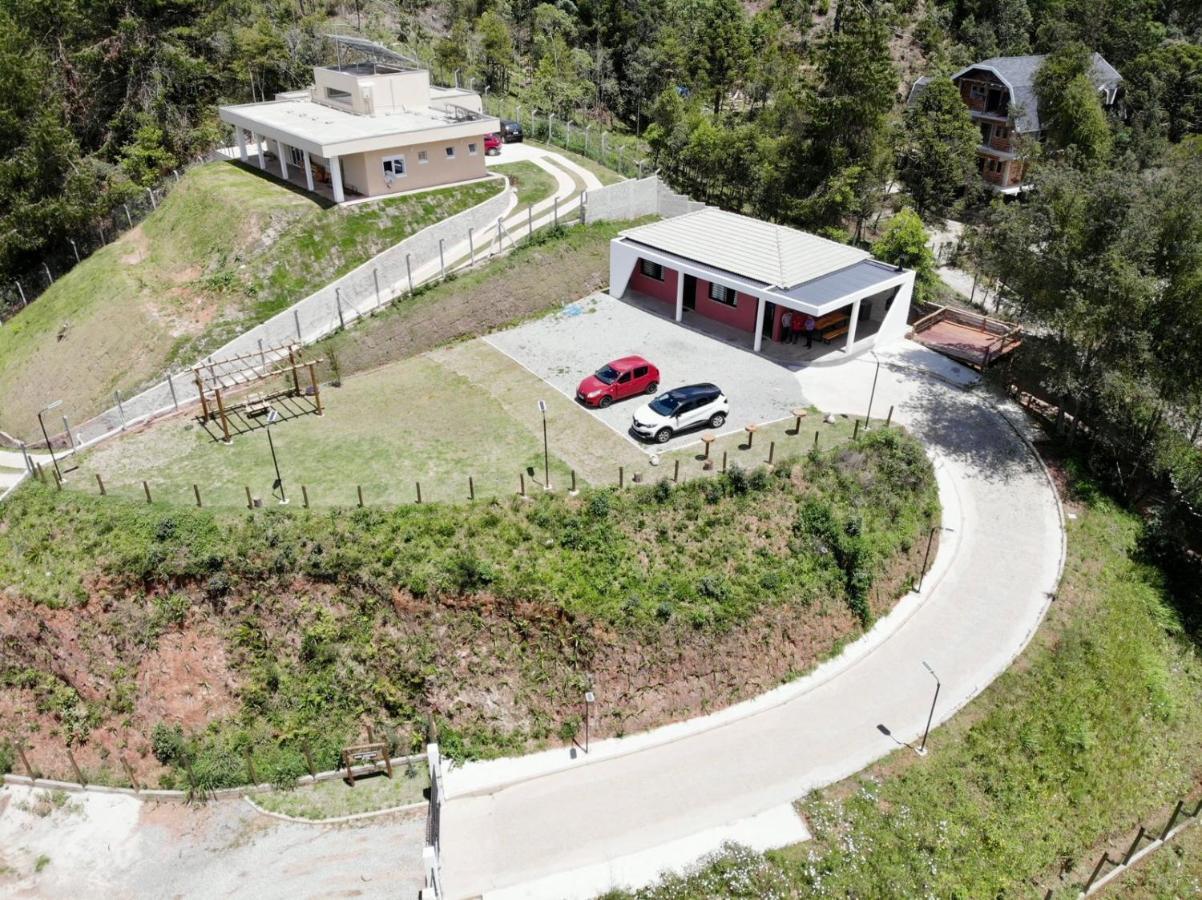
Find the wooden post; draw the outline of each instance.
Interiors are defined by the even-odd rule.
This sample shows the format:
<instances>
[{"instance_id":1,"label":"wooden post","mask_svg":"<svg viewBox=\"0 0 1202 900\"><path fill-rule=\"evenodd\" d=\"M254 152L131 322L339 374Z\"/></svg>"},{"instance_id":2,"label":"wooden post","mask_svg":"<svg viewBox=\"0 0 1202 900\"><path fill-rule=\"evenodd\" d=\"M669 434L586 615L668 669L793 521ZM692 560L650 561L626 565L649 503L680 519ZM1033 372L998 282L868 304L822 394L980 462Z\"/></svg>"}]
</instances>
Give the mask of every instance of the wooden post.
<instances>
[{"instance_id":1,"label":"wooden post","mask_svg":"<svg viewBox=\"0 0 1202 900\"><path fill-rule=\"evenodd\" d=\"M420 505L422 502L422 498L420 485L420 481L415 481L416 493L416 502Z\"/></svg>"},{"instance_id":2,"label":"wooden post","mask_svg":"<svg viewBox=\"0 0 1202 900\"><path fill-rule=\"evenodd\" d=\"M1146 835L1146 828L1141 824L1132 843L1123 858L1121 863L1124 867L1129 864L1131 859L1135 853L1140 843Z\"/></svg>"},{"instance_id":3,"label":"wooden post","mask_svg":"<svg viewBox=\"0 0 1202 900\"><path fill-rule=\"evenodd\" d=\"M519 495L525 497L526 495L524 477L524 473L519 473L519 486L520 484Z\"/></svg>"},{"instance_id":4,"label":"wooden post","mask_svg":"<svg viewBox=\"0 0 1202 900\"><path fill-rule=\"evenodd\" d=\"M774 459L774 451L775 443L773 440L770 444L769 452L767 462L771 465Z\"/></svg>"},{"instance_id":5,"label":"wooden post","mask_svg":"<svg viewBox=\"0 0 1202 900\"><path fill-rule=\"evenodd\" d=\"M71 767L75 776L76 782L82 787L86 787L85 781L69 746L68 745L65 749Z\"/></svg>"},{"instance_id":6,"label":"wooden post","mask_svg":"<svg viewBox=\"0 0 1202 900\"><path fill-rule=\"evenodd\" d=\"M727 469L727 451L723 450L722 466L721 470L724 474Z\"/></svg>"},{"instance_id":7,"label":"wooden post","mask_svg":"<svg viewBox=\"0 0 1202 900\"><path fill-rule=\"evenodd\" d=\"M37 781L34 769L30 764L26 756L23 742L18 740L15 745L18 754L29 778L33 781Z\"/></svg>"},{"instance_id":8,"label":"wooden post","mask_svg":"<svg viewBox=\"0 0 1202 900\"><path fill-rule=\"evenodd\" d=\"M251 492L249 486L245 486L245 490L247 502L248 509L254 509L253 502Z\"/></svg>"},{"instance_id":9,"label":"wooden post","mask_svg":"<svg viewBox=\"0 0 1202 900\"><path fill-rule=\"evenodd\" d=\"M202 421L206 422L210 419L209 411L202 378L199 369L193 369L195 382L198 392L202 410Z\"/></svg>"},{"instance_id":10,"label":"wooden post","mask_svg":"<svg viewBox=\"0 0 1202 900\"><path fill-rule=\"evenodd\" d=\"M104 483L100 474L96 473L95 475L99 490L99 494L102 496L106 496L106 489Z\"/></svg>"},{"instance_id":11,"label":"wooden post","mask_svg":"<svg viewBox=\"0 0 1202 900\"><path fill-rule=\"evenodd\" d=\"M890 427L891 423L892 416L894 411L894 406L891 405L888 412L887 419L885 424L886 428Z\"/></svg>"},{"instance_id":12,"label":"wooden post","mask_svg":"<svg viewBox=\"0 0 1202 900\"><path fill-rule=\"evenodd\" d=\"M678 483L679 479L680 460L676 459L674 462L674 470L673 481Z\"/></svg>"},{"instance_id":13,"label":"wooden post","mask_svg":"<svg viewBox=\"0 0 1202 900\"><path fill-rule=\"evenodd\" d=\"M315 401L317 406L317 415L321 416L324 414L322 403L320 396L320 389L318 385L315 373L315 363L311 362L307 364L309 372L311 384L314 392Z\"/></svg>"},{"instance_id":14,"label":"wooden post","mask_svg":"<svg viewBox=\"0 0 1202 900\"><path fill-rule=\"evenodd\" d=\"M301 488L302 492L303 506L305 509L309 508L309 500L307 492L307 487L302 484Z\"/></svg>"},{"instance_id":15,"label":"wooden post","mask_svg":"<svg viewBox=\"0 0 1202 900\"><path fill-rule=\"evenodd\" d=\"M853 431L853 441L858 439L858 432L861 424L859 419L856 419Z\"/></svg>"},{"instance_id":16,"label":"wooden post","mask_svg":"<svg viewBox=\"0 0 1202 900\"><path fill-rule=\"evenodd\" d=\"M820 435L820 431L815 431L815 435L814 439L813 450L817 450L819 446Z\"/></svg>"},{"instance_id":17,"label":"wooden post","mask_svg":"<svg viewBox=\"0 0 1202 900\"><path fill-rule=\"evenodd\" d=\"M132 787L135 792L140 792L140 786L132 769L128 761L123 754L120 758L124 769Z\"/></svg>"},{"instance_id":18,"label":"wooden post","mask_svg":"<svg viewBox=\"0 0 1202 900\"><path fill-rule=\"evenodd\" d=\"M244 750L246 760L249 780L250 785L254 786L258 784L258 780L254 769L252 751L248 745Z\"/></svg>"},{"instance_id":19,"label":"wooden post","mask_svg":"<svg viewBox=\"0 0 1202 900\"><path fill-rule=\"evenodd\" d=\"M757 426L753 424L745 425L745 430L748 435L748 439L747 448L748 450L752 449L754 436Z\"/></svg>"},{"instance_id":20,"label":"wooden post","mask_svg":"<svg viewBox=\"0 0 1202 900\"><path fill-rule=\"evenodd\" d=\"M221 389L215 390L215 397L221 422L224 437L222 441L228 445L231 441L228 420L225 409Z\"/></svg>"},{"instance_id":21,"label":"wooden post","mask_svg":"<svg viewBox=\"0 0 1202 900\"><path fill-rule=\"evenodd\" d=\"M315 779L317 773L313 762L310 745L307 739L302 745L302 749L311 778Z\"/></svg>"},{"instance_id":22,"label":"wooden post","mask_svg":"<svg viewBox=\"0 0 1202 900\"><path fill-rule=\"evenodd\" d=\"M619 488L624 487L624 467L619 465Z\"/></svg>"},{"instance_id":23,"label":"wooden post","mask_svg":"<svg viewBox=\"0 0 1202 900\"><path fill-rule=\"evenodd\" d=\"M361 485L357 485L358 505L361 509L364 505L363 491Z\"/></svg>"},{"instance_id":24,"label":"wooden post","mask_svg":"<svg viewBox=\"0 0 1202 900\"><path fill-rule=\"evenodd\" d=\"M577 490L576 483L576 473L574 469L571 472L571 484L570 493L575 494Z\"/></svg>"},{"instance_id":25,"label":"wooden post","mask_svg":"<svg viewBox=\"0 0 1202 900\"><path fill-rule=\"evenodd\" d=\"M299 378L295 356L295 351L291 345L288 351L290 367L294 389L294 394L300 396Z\"/></svg>"},{"instance_id":26,"label":"wooden post","mask_svg":"<svg viewBox=\"0 0 1202 900\"><path fill-rule=\"evenodd\" d=\"M195 498L197 508L202 508L202 502L198 484L194 483L193 487Z\"/></svg>"},{"instance_id":27,"label":"wooden post","mask_svg":"<svg viewBox=\"0 0 1202 900\"><path fill-rule=\"evenodd\" d=\"M469 499L474 501L475 497L474 486L474 482L473 477L469 475L468 482L469 480Z\"/></svg>"},{"instance_id":28,"label":"wooden post","mask_svg":"<svg viewBox=\"0 0 1202 900\"><path fill-rule=\"evenodd\" d=\"M149 505L152 501L151 494L148 483L145 479L142 482L146 499L146 501Z\"/></svg>"},{"instance_id":29,"label":"wooden post","mask_svg":"<svg viewBox=\"0 0 1202 900\"><path fill-rule=\"evenodd\" d=\"M57 490L62 491L62 479L57 469L51 470L55 481Z\"/></svg>"},{"instance_id":30,"label":"wooden post","mask_svg":"<svg viewBox=\"0 0 1202 900\"><path fill-rule=\"evenodd\" d=\"M1094 882L1097 879L1104 864L1108 862L1114 863L1105 851L1095 867L1090 877L1085 884L1083 888L1083 896L1088 894Z\"/></svg>"},{"instance_id":31,"label":"wooden post","mask_svg":"<svg viewBox=\"0 0 1202 900\"><path fill-rule=\"evenodd\" d=\"M390 754L386 743L385 741L384 754L384 758L387 775L391 779L393 775L393 771L392 767Z\"/></svg>"},{"instance_id":32,"label":"wooden post","mask_svg":"<svg viewBox=\"0 0 1202 900\"><path fill-rule=\"evenodd\" d=\"M1179 800L1176 805L1173 812L1168 821L1160 836L1161 842L1165 841L1172 830L1184 806L1184 800Z\"/></svg>"}]
</instances>

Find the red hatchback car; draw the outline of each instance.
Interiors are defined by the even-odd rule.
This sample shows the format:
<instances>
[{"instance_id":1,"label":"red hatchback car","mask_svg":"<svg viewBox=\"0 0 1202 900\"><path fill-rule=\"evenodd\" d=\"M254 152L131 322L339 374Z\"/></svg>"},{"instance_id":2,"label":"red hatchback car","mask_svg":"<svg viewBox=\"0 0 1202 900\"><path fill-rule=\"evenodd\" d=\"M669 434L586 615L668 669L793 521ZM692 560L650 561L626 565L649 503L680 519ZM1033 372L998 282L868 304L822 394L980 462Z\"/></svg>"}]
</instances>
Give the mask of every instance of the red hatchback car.
<instances>
[{"instance_id":1,"label":"red hatchback car","mask_svg":"<svg viewBox=\"0 0 1202 900\"><path fill-rule=\"evenodd\" d=\"M485 151L486 155L499 155L501 151L502 141L500 134L495 133L485 134L484 141Z\"/></svg>"},{"instance_id":2,"label":"red hatchback car","mask_svg":"<svg viewBox=\"0 0 1202 900\"><path fill-rule=\"evenodd\" d=\"M604 408L609 406L615 401L642 394L654 395L658 389L660 374L656 367L640 356L629 356L610 362L582 381L577 388L576 399L585 405Z\"/></svg>"}]
</instances>

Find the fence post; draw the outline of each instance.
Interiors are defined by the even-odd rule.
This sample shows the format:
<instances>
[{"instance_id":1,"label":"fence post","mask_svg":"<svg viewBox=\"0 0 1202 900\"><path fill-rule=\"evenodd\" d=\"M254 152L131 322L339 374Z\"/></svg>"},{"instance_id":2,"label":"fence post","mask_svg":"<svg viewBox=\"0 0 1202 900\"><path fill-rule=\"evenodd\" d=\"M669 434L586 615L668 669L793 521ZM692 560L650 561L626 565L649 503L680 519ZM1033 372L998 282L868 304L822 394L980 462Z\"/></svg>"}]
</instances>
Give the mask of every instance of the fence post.
<instances>
[{"instance_id":1,"label":"fence post","mask_svg":"<svg viewBox=\"0 0 1202 900\"><path fill-rule=\"evenodd\" d=\"M727 451L723 450L722 466L721 470L724 474L727 469Z\"/></svg>"},{"instance_id":2,"label":"fence post","mask_svg":"<svg viewBox=\"0 0 1202 900\"><path fill-rule=\"evenodd\" d=\"M377 307L382 305L378 273L378 267L373 267L373 276L376 298Z\"/></svg>"},{"instance_id":3,"label":"fence post","mask_svg":"<svg viewBox=\"0 0 1202 900\"><path fill-rule=\"evenodd\" d=\"M95 477L98 485L99 491L100 496L106 496L106 491L104 483L100 474L96 473Z\"/></svg>"},{"instance_id":4,"label":"fence post","mask_svg":"<svg viewBox=\"0 0 1202 900\"><path fill-rule=\"evenodd\" d=\"M1127 866L1137 849L1139 844L1146 835L1146 828L1141 824L1133 841L1123 858L1121 865Z\"/></svg>"},{"instance_id":5,"label":"fence post","mask_svg":"<svg viewBox=\"0 0 1202 900\"><path fill-rule=\"evenodd\" d=\"M624 467L619 465L619 488L624 487Z\"/></svg>"},{"instance_id":6,"label":"fence post","mask_svg":"<svg viewBox=\"0 0 1202 900\"><path fill-rule=\"evenodd\" d=\"M891 405L889 409L885 426L887 428L890 426L892 417L894 410L894 406Z\"/></svg>"},{"instance_id":7,"label":"fence post","mask_svg":"<svg viewBox=\"0 0 1202 900\"><path fill-rule=\"evenodd\" d=\"M197 508L202 508L202 502L198 484L194 483L193 487L195 498Z\"/></svg>"},{"instance_id":8,"label":"fence post","mask_svg":"<svg viewBox=\"0 0 1202 900\"><path fill-rule=\"evenodd\" d=\"M406 253L405 259L409 292L410 298L414 293L414 285L411 267L411 253Z\"/></svg>"},{"instance_id":9,"label":"fence post","mask_svg":"<svg viewBox=\"0 0 1202 900\"><path fill-rule=\"evenodd\" d=\"M439 238L439 254L441 278L445 281L446 275L444 244L445 242L443 238Z\"/></svg>"},{"instance_id":10,"label":"fence post","mask_svg":"<svg viewBox=\"0 0 1202 900\"><path fill-rule=\"evenodd\" d=\"M178 410L179 404L173 381L173 375L169 373L166 380L171 394L174 408Z\"/></svg>"},{"instance_id":11,"label":"fence post","mask_svg":"<svg viewBox=\"0 0 1202 900\"><path fill-rule=\"evenodd\" d=\"M259 352L261 366L264 370L266 367L266 361L263 340L261 337L257 339L257 344Z\"/></svg>"},{"instance_id":12,"label":"fence post","mask_svg":"<svg viewBox=\"0 0 1202 900\"><path fill-rule=\"evenodd\" d=\"M1172 830L1174 825L1184 806L1184 799L1178 801L1167 823L1160 836L1161 842L1165 841Z\"/></svg>"},{"instance_id":13,"label":"fence post","mask_svg":"<svg viewBox=\"0 0 1202 900\"><path fill-rule=\"evenodd\" d=\"M75 259L76 259L77 265L81 261L77 245L74 239L68 239L72 246Z\"/></svg>"},{"instance_id":14,"label":"fence post","mask_svg":"<svg viewBox=\"0 0 1202 900\"><path fill-rule=\"evenodd\" d=\"M126 428L126 423L121 394L119 389L114 391L114 395L119 412L122 430Z\"/></svg>"},{"instance_id":15,"label":"fence post","mask_svg":"<svg viewBox=\"0 0 1202 900\"><path fill-rule=\"evenodd\" d=\"M532 237L533 231L533 203L527 207L528 231L528 238Z\"/></svg>"},{"instance_id":16,"label":"fence post","mask_svg":"<svg viewBox=\"0 0 1202 900\"><path fill-rule=\"evenodd\" d=\"M303 343L303 339L299 317L299 311L294 307L293 312L294 323L298 342Z\"/></svg>"},{"instance_id":17,"label":"fence post","mask_svg":"<svg viewBox=\"0 0 1202 900\"><path fill-rule=\"evenodd\" d=\"M1095 867L1090 877L1085 884L1083 890L1082 894L1087 896L1093 884L1097 879L1104 864L1111 861L1112 865L1114 861L1110 859L1108 852L1104 852Z\"/></svg>"},{"instance_id":18,"label":"fence post","mask_svg":"<svg viewBox=\"0 0 1202 900\"><path fill-rule=\"evenodd\" d=\"M678 483L679 479L680 460L676 459L674 462L674 468L673 481Z\"/></svg>"},{"instance_id":19,"label":"fence post","mask_svg":"<svg viewBox=\"0 0 1202 900\"><path fill-rule=\"evenodd\" d=\"M157 209L157 204L154 196L153 189L149 187L146 189L152 204L152 210Z\"/></svg>"},{"instance_id":20,"label":"fence post","mask_svg":"<svg viewBox=\"0 0 1202 900\"><path fill-rule=\"evenodd\" d=\"M123 207L126 214L128 226L132 229L133 226L128 204L123 204Z\"/></svg>"},{"instance_id":21,"label":"fence post","mask_svg":"<svg viewBox=\"0 0 1202 900\"><path fill-rule=\"evenodd\" d=\"M553 197L553 225L557 227L558 225L558 196Z\"/></svg>"},{"instance_id":22,"label":"fence post","mask_svg":"<svg viewBox=\"0 0 1202 900\"><path fill-rule=\"evenodd\" d=\"M503 234L502 217L497 217L497 252L498 256L502 252L503 246Z\"/></svg>"},{"instance_id":23,"label":"fence post","mask_svg":"<svg viewBox=\"0 0 1202 900\"><path fill-rule=\"evenodd\" d=\"M22 303L23 308L27 306L27 299L24 291L20 281L15 279L15 283L18 288L19 293Z\"/></svg>"},{"instance_id":24,"label":"fence post","mask_svg":"<svg viewBox=\"0 0 1202 900\"><path fill-rule=\"evenodd\" d=\"M524 478L524 473L519 473L519 495L525 498L526 494Z\"/></svg>"},{"instance_id":25,"label":"fence post","mask_svg":"<svg viewBox=\"0 0 1202 900\"><path fill-rule=\"evenodd\" d=\"M579 204L579 223L582 225L586 224L587 218L586 212L588 203L588 192L582 192Z\"/></svg>"},{"instance_id":26,"label":"fence post","mask_svg":"<svg viewBox=\"0 0 1202 900\"><path fill-rule=\"evenodd\" d=\"M128 761L123 754L120 759L133 789L136 793L140 792L140 786L132 769Z\"/></svg>"},{"instance_id":27,"label":"fence post","mask_svg":"<svg viewBox=\"0 0 1202 900\"><path fill-rule=\"evenodd\" d=\"M36 781L37 777L33 768L26 757L23 740L16 740L15 747L28 776L32 781Z\"/></svg>"},{"instance_id":28,"label":"fence post","mask_svg":"<svg viewBox=\"0 0 1202 900\"><path fill-rule=\"evenodd\" d=\"M418 504L422 504L422 496L421 492L420 481L415 481L416 495L416 501Z\"/></svg>"},{"instance_id":29,"label":"fence post","mask_svg":"<svg viewBox=\"0 0 1202 900\"><path fill-rule=\"evenodd\" d=\"M361 509L364 505L363 492L361 485L357 485L358 505Z\"/></svg>"},{"instance_id":30,"label":"fence post","mask_svg":"<svg viewBox=\"0 0 1202 900\"><path fill-rule=\"evenodd\" d=\"M309 498L307 492L307 486L303 485L301 487L302 491L303 507L307 509L309 506Z\"/></svg>"},{"instance_id":31,"label":"fence post","mask_svg":"<svg viewBox=\"0 0 1202 900\"><path fill-rule=\"evenodd\" d=\"M146 501L149 505L152 502L151 492L147 480L143 480L142 483L144 490Z\"/></svg>"},{"instance_id":32,"label":"fence post","mask_svg":"<svg viewBox=\"0 0 1202 900\"><path fill-rule=\"evenodd\" d=\"M775 442L771 440L768 457L767 463L771 465L774 459L774 452Z\"/></svg>"},{"instance_id":33,"label":"fence post","mask_svg":"<svg viewBox=\"0 0 1202 900\"><path fill-rule=\"evenodd\" d=\"M253 763L252 749L248 746L244 750L249 779L249 783L253 786L258 784L258 780L256 774Z\"/></svg>"},{"instance_id":34,"label":"fence post","mask_svg":"<svg viewBox=\"0 0 1202 900\"><path fill-rule=\"evenodd\" d=\"M75 439L70 429L68 419L66 415L63 415L62 418L64 429L67 435L70 449L75 450Z\"/></svg>"},{"instance_id":35,"label":"fence post","mask_svg":"<svg viewBox=\"0 0 1202 900\"><path fill-rule=\"evenodd\" d=\"M251 492L249 486L245 486L245 491L247 503L247 508L253 510L253 500Z\"/></svg>"},{"instance_id":36,"label":"fence post","mask_svg":"<svg viewBox=\"0 0 1202 900\"><path fill-rule=\"evenodd\" d=\"M474 267L475 263L474 238L474 228L469 226L468 230L469 252L470 266Z\"/></svg>"},{"instance_id":37,"label":"fence post","mask_svg":"<svg viewBox=\"0 0 1202 900\"><path fill-rule=\"evenodd\" d=\"M47 277L48 285L52 285L54 280L48 266L44 261L43 268Z\"/></svg>"},{"instance_id":38,"label":"fence post","mask_svg":"<svg viewBox=\"0 0 1202 900\"><path fill-rule=\"evenodd\" d=\"M81 787L86 787L86 783L69 746L65 746L65 750L71 767L75 775L76 782L80 784Z\"/></svg>"},{"instance_id":39,"label":"fence post","mask_svg":"<svg viewBox=\"0 0 1202 900\"><path fill-rule=\"evenodd\" d=\"M340 296L340 287L335 288L336 307L341 329L345 330L345 323Z\"/></svg>"},{"instance_id":40,"label":"fence post","mask_svg":"<svg viewBox=\"0 0 1202 900\"><path fill-rule=\"evenodd\" d=\"M302 745L302 749L311 778L315 780L316 776L316 769L314 765L308 740L306 739Z\"/></svg>"}]
</instances>

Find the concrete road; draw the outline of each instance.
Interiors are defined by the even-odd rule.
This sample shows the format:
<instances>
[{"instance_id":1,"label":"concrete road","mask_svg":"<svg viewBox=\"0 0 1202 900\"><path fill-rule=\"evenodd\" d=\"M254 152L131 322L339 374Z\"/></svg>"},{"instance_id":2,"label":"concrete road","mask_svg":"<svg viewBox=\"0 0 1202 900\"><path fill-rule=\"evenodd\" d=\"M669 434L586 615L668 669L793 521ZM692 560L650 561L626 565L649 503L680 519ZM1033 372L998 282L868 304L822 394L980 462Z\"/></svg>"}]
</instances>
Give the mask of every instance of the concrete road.
<instances>
[{"instance_id":1,"label":"concrete road","mask_svg":"<svg viewBox=\"0 0 1202 900\"><path fill-rule=\"evenodd\" d=\"M1058 503L1046 472L1013 426L981 391L966 391L952 383L972 380L965 370L911 343L885 356L874 401L877 413L895 405L895 416L929 444L935 460L945 507L943 571L880 623L885 635L859 656L792 688L789 699L771 704L747 704L745 713L713 717L713 726L669 727L662 742L652 733L630 739L632 752L546 766L546 775L526 768L510 783L452 796L444 808L442 850L447 896L589 897L618 884L645 882L653 869L682 864L739 833L758 816L776 816L776 831L793 840L779 822L782 804L847 776L922 735L935 682L922 663L926 660L943 683L934 722L945 721L1008 667L1041 622L1063 562L1063 531ZM870 354L837 366L809 367L796 375L807 398L824 410L864 413L877 362ZM1003 411L1019 424L1021 413L1013 407Z\"/></svg>"},{"instance_id":2,"label":"concrete road","mask_svg":"<svg viewBox=\"0 0 1202 900\"><path fill-rule=\"evenodd\" d=\"M761 356L752 354L603 294L596 294L566 306L562 311L483 338L568 397L574 397L578 381L612 359L633 354L643 355L661 371L661 390L699 382L714 382L726 393L731 405L730 417L719 433L741 432L745 423L763 423L789 417L790 409L802 402L802 391L793 373ZM643 443L628 435L633 414L649 397L625 399L604 410L581 410L582 414L594 416L644 450L669 450L698 442L707 428L686 432L663 445Z\"/></svg>"}]
</instances>

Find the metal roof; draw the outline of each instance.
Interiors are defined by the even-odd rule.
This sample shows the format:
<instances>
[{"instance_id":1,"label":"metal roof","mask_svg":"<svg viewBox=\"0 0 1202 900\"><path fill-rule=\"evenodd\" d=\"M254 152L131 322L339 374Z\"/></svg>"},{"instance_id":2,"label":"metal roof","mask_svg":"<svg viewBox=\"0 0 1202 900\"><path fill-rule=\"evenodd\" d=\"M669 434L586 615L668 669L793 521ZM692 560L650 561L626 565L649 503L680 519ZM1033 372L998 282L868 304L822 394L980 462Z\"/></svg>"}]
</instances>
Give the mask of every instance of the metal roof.
<instances>
[{"instance_id":1,"label":"metal roof","mask_svg":"<svg viewBox=\"0 0 1202 900\"><path fill-rule=\"evenodd\" d=\"M789 288L855 264L870 257L865 251L792 228L709 207L631 229L620 233L626 239L718 269L758 281L764 284Z\"/></svg>"},{"instance_id":2,"label":"metal roof","mask_svg":"<svg viewBox=\"0 0 1202 900\"><path fill-rule=\"evenodd\" d=\"M895 280L905 271L874 259L867 259L782 292L787 297L817 306L836 300L879 284L883 285L890 280Z\"/></svg>"}]
</instances>

